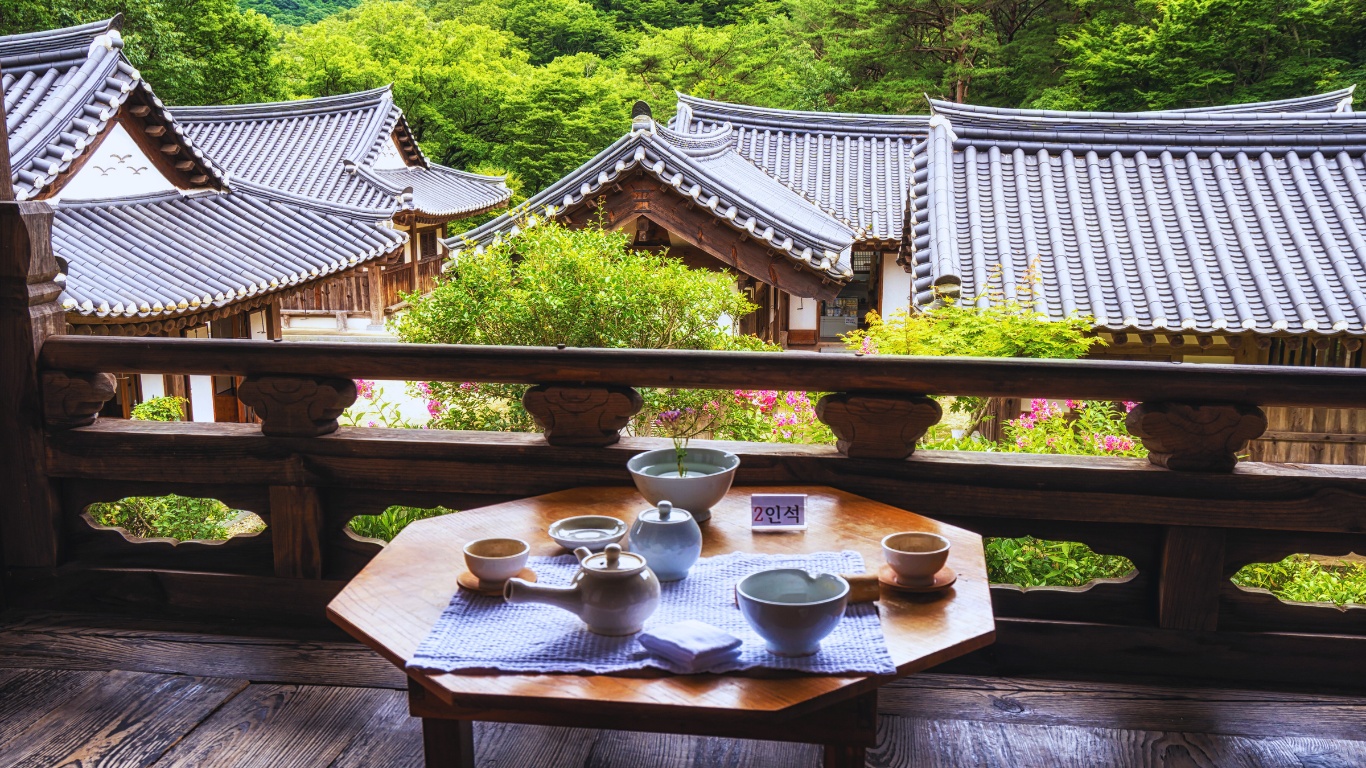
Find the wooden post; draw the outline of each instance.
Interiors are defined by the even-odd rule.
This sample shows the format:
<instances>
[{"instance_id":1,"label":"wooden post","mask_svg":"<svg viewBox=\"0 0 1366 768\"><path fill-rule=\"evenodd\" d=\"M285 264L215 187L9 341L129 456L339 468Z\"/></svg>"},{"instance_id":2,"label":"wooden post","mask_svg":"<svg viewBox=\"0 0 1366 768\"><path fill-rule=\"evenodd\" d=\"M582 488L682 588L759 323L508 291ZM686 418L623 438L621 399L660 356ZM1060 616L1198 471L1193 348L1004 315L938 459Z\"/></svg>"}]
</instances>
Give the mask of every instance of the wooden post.
<instances>
[{"instance_id":1,"label":"wooden post","mask_svg":"<svg viewBox=\"0 0 1366 768\"><path fill-rule=\"evenodd\" d=\"M57 302L62 287L55 281L59 268L51 250L52 208L45 202L14 202L6 151L0 151L0 180L0 212L0 360L0 488L4 489L6 504L0 507L0 540L3 544L3 565L7 568L56 566L58 558L59 505L56 491L45 475L43 405L37 355L46 339L65 332L65 313Z\"/></svg>"},{"instance_id":2,"label":"wooden post","mask_svg":"<svg viewBox=\"0 0 1366 768\"><path fill-rule=\"evenodd\" d=\"M322 535L324 516L317 488L305 486L271 486L270 491L270 512L269 529L272 539L275 575L282 578L321 579L323 570Z\"/></svg>"},{"instance_id":3,"label":"wooden post","mask_svg":"<svg viewBox=\"0 0 1366 768\"><path fill-rule=\"evenodd\" d=\"M416 223L414 222L410 227L410 233L409 246L412 257L411 261L412 271L410 278L411 291L419 292L421 287L420 283L419 262L421 257L419 237Z\"/></svg>"},{"instance_id":4,"label":"wooden post","mask_svg":"<svg viewBox=\"0 0 1366 768\"><path fill-rule=\"evenodd\" d=\"M1225 534L1221 528L1169 526L1163 544L1159 585L1159 624L1162 628L1198 631L1214 631L1217 627L1219 600L1223 577Z\"/></svg>"},{"instance_id":5,"label":"wooden post","mask_svg":"<svg viewBox=\"0 0 1366 768\"><path fill-rule=\"evenodd\" d=\"M371 262L367 268L370 309L372 326L383 326L385 318L385 300L383 288L383 279L382 266L375 262Z\"/></svg>"}]
</instances>

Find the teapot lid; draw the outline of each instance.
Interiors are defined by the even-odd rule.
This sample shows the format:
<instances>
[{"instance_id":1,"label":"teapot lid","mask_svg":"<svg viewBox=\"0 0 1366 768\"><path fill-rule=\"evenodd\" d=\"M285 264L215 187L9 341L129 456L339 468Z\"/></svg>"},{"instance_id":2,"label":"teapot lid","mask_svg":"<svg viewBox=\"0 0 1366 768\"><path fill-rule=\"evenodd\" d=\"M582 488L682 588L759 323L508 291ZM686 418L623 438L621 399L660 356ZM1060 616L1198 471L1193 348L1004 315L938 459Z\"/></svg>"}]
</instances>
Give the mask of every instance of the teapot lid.
<instances>
[{"instance_id":1,"label":"teapot lid","mask_svg":"<svg viewBox=\"0 0 1366 768\"><path fill-rule=\"evenodd\" d=\"M685 509L674 508L669 500L660 500L655 508L649 509L640 513L639 519L647 522L664 524L683 523L692 519L691 513Z\"/></svg>"},{"instance_id":2,"label":"teapot lid","mask_svg":"<svg viewBox=\"0 0 1366 768\"><path fill-rule=\"evenodd\" d=\"M603 573L619 573L624 574L637 571L646 566L646 561L641 555L622 551L620 545L613 543L608 545L603 552L590 555L581 559L580 565L585 569Z\"/></svg>"}]
</instances>

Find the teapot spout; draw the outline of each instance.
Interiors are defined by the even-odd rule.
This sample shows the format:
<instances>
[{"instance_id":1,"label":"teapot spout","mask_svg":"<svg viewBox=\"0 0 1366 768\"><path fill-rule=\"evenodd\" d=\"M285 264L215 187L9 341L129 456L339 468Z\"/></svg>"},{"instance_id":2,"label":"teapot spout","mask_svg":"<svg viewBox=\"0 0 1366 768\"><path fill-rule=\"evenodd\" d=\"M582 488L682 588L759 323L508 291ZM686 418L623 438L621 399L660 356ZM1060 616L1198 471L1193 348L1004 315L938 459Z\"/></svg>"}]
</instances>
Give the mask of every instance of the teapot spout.
<instances>
[{"instance_id":1,"label":"teapot spout","mask_svg":"<svg viewBox=\"0 0 1366 768\"><path fill-rule=\"evenodd\" d=\"M583 608L581 588L577 586L564 587L548 586L526 581L519 578L511 578L504 585L504 597L507 602L515 604L526 603L540 603L563 609L578 616L582 615Z\"/></svg>"}]
</instances>

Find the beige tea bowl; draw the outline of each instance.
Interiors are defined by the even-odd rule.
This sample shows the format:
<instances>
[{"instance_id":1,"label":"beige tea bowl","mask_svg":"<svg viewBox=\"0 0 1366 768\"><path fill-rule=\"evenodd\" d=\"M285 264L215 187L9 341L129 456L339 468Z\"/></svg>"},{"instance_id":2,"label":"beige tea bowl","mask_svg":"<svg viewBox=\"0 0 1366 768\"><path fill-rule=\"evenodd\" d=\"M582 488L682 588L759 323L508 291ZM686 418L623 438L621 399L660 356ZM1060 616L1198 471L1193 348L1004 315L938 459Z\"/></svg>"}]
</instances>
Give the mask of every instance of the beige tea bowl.
<instances>
[{"instance_id":1,"label":"beige tea bowl","mask_svg":"<svg viewBox=\"0 0 1366 768\"><path fill-rule=\"evenodd\" d=\"M927 586L933 583L935 574L945 566L950 550L950 542L939 534L920 532L901 532L888 535L881 542L885 560L896 575L897 581L906 586Z\"/></svg>"},{"instance_id":2,"label":"beige tea bowl","mask_svg":"<svg viewBox=\"0 0 1366 768\"><path fill-rule=\"evenodd\" d=\"M503 582L517 575L525 568L529 554L529 545L523 540L511 538L487 538L469 542L463 549L466 565L469 571L482 582L492 583Z\"/></svg>"}]
</instances>

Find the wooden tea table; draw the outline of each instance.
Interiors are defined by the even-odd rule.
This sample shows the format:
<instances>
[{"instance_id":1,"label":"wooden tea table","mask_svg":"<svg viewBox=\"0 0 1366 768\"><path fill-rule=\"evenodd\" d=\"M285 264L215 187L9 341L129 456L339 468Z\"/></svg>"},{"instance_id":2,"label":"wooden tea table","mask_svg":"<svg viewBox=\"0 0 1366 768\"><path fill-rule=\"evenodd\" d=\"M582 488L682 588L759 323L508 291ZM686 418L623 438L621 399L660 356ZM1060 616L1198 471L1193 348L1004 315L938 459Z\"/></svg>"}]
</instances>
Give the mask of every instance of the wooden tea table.
<instances>
[{"instance_id":1,"label":"wooden tea table","mask_svg":"<svg viewBox=\"0 0 1366 768\"><path fill-rule=\"evenodd\" d=\"M829 487L734 488L704 525L704 557L734 552L793 553L851 549L861 553L870 572L883 563L879 540L889 532L912 530L939 532L953 542L949 565L959 574L956 584L939 594L895 595L884 587L878 607L897 675L753 677L736 674L632 677L556 674L459 675L408 671L411 713L422 718L427 765L431 768L474 767L472 720L818 743L824 745L826 767L864 766L865 749L875 744L878 687L899 676L912 674L991 643L995 634L982 545L979 535ZM464 543L482 537L518 537L530 542L532 555L565 554L545 533L551 521L575 515L602 514L632 522L638 511L649 507L632 487L584 487L424 520L409 525L328 605L329 618L402 669L456 591ZM808 493L808 531L789 533L750 533L749 493Z\"/></svg>"}]
</instances>

